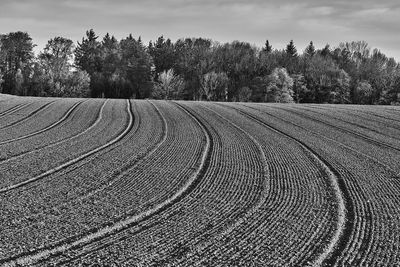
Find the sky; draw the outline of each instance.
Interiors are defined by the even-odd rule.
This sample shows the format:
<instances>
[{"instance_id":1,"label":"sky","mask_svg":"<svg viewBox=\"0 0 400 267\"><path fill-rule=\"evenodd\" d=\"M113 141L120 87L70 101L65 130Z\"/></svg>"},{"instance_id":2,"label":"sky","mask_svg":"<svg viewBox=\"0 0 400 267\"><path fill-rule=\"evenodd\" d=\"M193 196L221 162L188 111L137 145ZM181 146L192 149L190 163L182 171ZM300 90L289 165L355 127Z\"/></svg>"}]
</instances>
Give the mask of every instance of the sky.
<instances>
[{"instance_id":1,"label":"sky","mask_svg":"<svg viewBox=\"0 0 400 267\"><path fill-rule=\"evenodd\" d=\"M87 30L92 28L101 38L108 32L120 40L131 33L135 37L141 36L144 42L155 40L162 35L173 40L185 37L201 37L210 38L221 43L236 40L249 42L261 47L267 39L274 48L283 49L289 41L293 39L298 51L302 52L311 40L318 49L328 44L335 48L340 42L364 40L373 48L378 48L388 56L400 61L400 36L399 32L400 18L400 1L396 0L334 0L224 0L115 0L111 1L101 0L0 0L0 34L16 31L27 31L37 45L36 52L40 51L49 39L58 36L69 38L75 42L81 40Z\"/></svg>"}]
</instances>

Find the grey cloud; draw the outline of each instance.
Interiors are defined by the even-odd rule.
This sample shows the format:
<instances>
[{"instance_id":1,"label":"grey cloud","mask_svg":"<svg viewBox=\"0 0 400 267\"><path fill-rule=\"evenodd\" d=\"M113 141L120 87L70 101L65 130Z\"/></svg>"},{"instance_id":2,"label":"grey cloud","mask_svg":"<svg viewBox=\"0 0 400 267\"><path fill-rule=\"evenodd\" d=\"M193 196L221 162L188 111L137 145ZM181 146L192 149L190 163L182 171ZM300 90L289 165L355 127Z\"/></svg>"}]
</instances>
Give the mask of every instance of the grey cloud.
<instances>
[{"instance_id":1,"label":"grey cloud","mask_svg":"<svg viewBox=\"0 0 400 267\"><path fill-rule=\"evenodd\" d=\"M329 43L334 46L341 41L364 40L384 51L389 51L400 60L400 52L395 50L400 40L397 27L400 23L399 13L400 5L397 0L358 0L348 1L314 0L292 1L274 0L270 1L260 0L149 0L145 1L133 0L34 0L0 0L0 34L17 30L27 30L41 47L49 38L60 35L79 41L87 29L92 28L100 35L110 32L121 38L132 32L136 37L140 35L147 41L163 34L174 39L182 37L197 36L209 37L222 42L237 39L260 45L268 38L276 48L283 48L290 39L294 39L300 51L312 40L318 47Z\"/></svg>"}]
</instances>

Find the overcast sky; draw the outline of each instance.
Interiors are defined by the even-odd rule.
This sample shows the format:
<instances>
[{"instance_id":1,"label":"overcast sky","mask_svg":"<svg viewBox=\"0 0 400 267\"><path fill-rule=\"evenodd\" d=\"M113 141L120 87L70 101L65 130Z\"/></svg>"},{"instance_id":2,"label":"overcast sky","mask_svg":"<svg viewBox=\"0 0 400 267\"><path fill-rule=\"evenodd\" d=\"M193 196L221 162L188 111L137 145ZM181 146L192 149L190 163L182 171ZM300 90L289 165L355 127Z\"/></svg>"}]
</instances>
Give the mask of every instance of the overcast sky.
<instances>
[{"instance_id":1,"label":"overcast sky","mask_svg":"<svg viewBox=\"0 0 400 267\"><path fill-rule=\"evenodd\" d=\"M293 0L289 1L281 0L141 0L133 0L0 0L0 34L19 30L28 32L38 46L37 50L42 49L47 40L56 36L62 36L77 41L83 37L87 29L93 28L98 35L102 36L108 31L119 39L125 37L130 33L135 37L141 36L146 43L162 35L175 40L182 37L206 37L222 42L237 40L246 41L261 47L267 38L274 48L283 48L292 38L299 51L303 51L306 45L312 40L318 49L328 43L336 47L340 41L366 40L372 47L381 49L386 55L395 57L400 62L400 1L396 0L349 0Z\"/></svg>"}]
</instances>

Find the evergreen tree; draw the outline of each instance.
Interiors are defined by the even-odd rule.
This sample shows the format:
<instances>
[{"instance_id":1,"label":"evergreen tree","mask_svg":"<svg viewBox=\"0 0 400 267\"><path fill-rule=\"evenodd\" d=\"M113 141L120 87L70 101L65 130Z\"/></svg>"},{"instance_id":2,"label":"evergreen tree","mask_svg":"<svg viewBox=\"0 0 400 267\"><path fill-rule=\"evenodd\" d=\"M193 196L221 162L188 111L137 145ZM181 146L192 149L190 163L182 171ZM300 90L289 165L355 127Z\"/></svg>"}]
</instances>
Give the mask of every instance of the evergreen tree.
<instances>
[{"instance_id":1,"label":"evergreen tree","mask_svg":"<svg viewBox=\"0 0 400 267\"><path fill-rule=\"evenodd\" d=\"M320 55L324 57L330 56L331 55L331 51L330 46L329 44L325 44L327 45L320 51Z\"/></svg>"},{"instance_id":2,"label":"evergreen tree","mask_svg":"<svg viewBox=\"0 0 400 267\"><path fill-rule=\"evenodd\" d=\"M151 57L145 48L140 40L135 40L131 34L126 38L120 41L121 51L121 57L122 71L125 78L128 83L124 90L121 94L121 97L128 98L145 98L150 97L152 85L151 80L151 73L152 61Z\"/></svg>"},{"instance_id":3,"label":"evergreen tree","mask_svg":"<svg viewBox=\"0 0 400 267\"><path fill-rule=\"evenodd\" d=\"M88 30L90 31L86 31L86 38L82 38L82 42L80 44L79 41L75 53L75 65L89 74L91 80L90 84L91 92L91 97L103 97L105 93L104 84L103 86L101 74L102 68L101 52L100 47L101 45L99 41L97 41L98 37L92 29Z\"/></svg>"},{"instance_id":4,"label":"evergreen tree","mask_svg":"<svg viewBox=\"0 0 400 267\"><path fill-rule=\"evenodd\" d=\"M310 57L313 57L315 55L316 51L312 41L311 41L307 47L306 46L305 54Z\"/></svg>"},{"instance_id":5,"label":"evergreen tree","mask_svg":"<svg viewBox=\"0 0 400 267\"><path fill-rule=\"evenodd\" d=\"M121 57L121 51L119 43L114 36L110 36L107 32L101 43L101 62L102 68L101 75L99 75L102 80L104 91L104 96L108 98L117 98L121 97L121 88L124 87L124 78L122 74Z\"/></svg>"},{"instance_id":6,"label":"evergreen tree","mask_svg":"<svg viewBox=\"0 0 400 267\"><path fill-rule=\"evenodd\" d=\"M79 41L75 53L75 65L81 69L86 71L92 76L96 72L101 70L101 66L100 61L101 63L100 50L100 42L97 41L98 37L92 29L88 30L90 31L86 31L86 38L82 38L82 42L80 44Z\"/></svg>"},{"instance_id":7,"label":"evergreen tree","mask_svg":"<svg viewBox=\"0 0 400 267\"><path fill-rule=\"evenodd\" d=\"M154 44L151 41L149 44L148 50L153 60L155 71L155 80L157 80L159 74L170 69L175 65L176 59L176 55L174 50L174 46L170 39L165 40L163 36L160 36Z\"/></svg>"},{"instance_id":8,"label":"evergreen tree","mask_svg":"<svg viewBox=\"0 0 400 267\"><path fill-rule=\"evenodd\" d=\"M262 49L262 51L267 53L271 53L272 51L272 47L267 39L265 45Z\"/></svg>"},{"instance_id":9,"label":"evergreen tree","mask_svg":"<svg viewBox=\"0 0 400 267\"><path fill-rule=\"evenodd\" d=\"M287 55L291 57L296 57L298 56L296 47L295 46L293 40L291 40L287 46L285 52L286 50Z\"/></svg>"}]
</instances>

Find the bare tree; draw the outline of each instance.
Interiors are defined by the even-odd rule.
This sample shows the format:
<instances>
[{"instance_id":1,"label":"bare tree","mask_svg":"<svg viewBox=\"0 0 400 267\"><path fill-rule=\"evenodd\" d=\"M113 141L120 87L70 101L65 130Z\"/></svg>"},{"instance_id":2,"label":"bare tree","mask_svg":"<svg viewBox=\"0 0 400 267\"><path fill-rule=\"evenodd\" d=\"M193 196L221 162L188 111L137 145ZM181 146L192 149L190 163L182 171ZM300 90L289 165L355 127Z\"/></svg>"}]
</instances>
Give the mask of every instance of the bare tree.
<instances>
[{"instance_id":1,"label":"bare tree","mask_svg":"<svg viewBox=\"0 0 400 267\"><path fill-rule=\"evenodd\" d=\"M204 94L209 101L218 99L218 96L224 94L229 80L226 74L222 72L221 73L217 73L213 71L208 73L207 73L201 77L200 83Z\"/></svg>"},{"instance_id":2,"label":"bare tree","mask_svg":"<svg viewBox=\"0 0 400 267\"><path fill-rule=\"evenodd\" d=\"M171 99L171 98L175 99L183 89L184 87L184 81L182 77L178 75L175 75L173 69L168 69L170 70L164 71L158 76L158 81L155 85L153 89L153 97L161 99Z\"/></svg>"}]
</instances>

